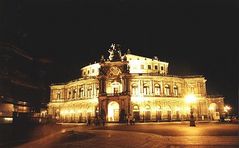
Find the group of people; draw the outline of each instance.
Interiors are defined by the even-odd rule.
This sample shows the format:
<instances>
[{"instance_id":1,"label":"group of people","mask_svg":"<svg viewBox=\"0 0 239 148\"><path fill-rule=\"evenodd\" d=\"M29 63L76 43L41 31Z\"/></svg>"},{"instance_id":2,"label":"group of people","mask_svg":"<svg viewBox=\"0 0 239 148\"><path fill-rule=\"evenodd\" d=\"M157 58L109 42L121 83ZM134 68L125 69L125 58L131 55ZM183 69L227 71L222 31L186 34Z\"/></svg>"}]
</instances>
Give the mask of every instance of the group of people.
<instances>
[{"instance_id":1,"label":"group of people","mask_svg":"<svg viewBox=\"0 0 239 148\"><path fill-rule=\"evenodd\" d=\"M130 113L127 118L127 125L135 125L135 119Z\"/></svg>"},{"instance_id":2,"label":"group of people","mask_svg":"<svg viewBox=\"0 0 239 148\"><path fill-rule=\"evenodd\" d=\"M95 117L92 122L92 119L89 117L87 117L86 121L86 125L89 126L92 124L96 126L101 126L99 125L105 126L105 119L103 118ZM135 125L135 119L130 113L127 117L127 125Z\"/></svg>"},{"instance_id":3,"label":"group of people","mask_svg":"<svg viewBox=\"0 0 239 148\"><path fill-rule=\"evenodd\" d=\"M105 120L106 119L102 118L95 117L93 120L93 124L96 126L100 126L101 125L105 126ZM86 125L89 126L91 125L92 120L89 116L86 120Z\"/></svg>"}]
</instances>

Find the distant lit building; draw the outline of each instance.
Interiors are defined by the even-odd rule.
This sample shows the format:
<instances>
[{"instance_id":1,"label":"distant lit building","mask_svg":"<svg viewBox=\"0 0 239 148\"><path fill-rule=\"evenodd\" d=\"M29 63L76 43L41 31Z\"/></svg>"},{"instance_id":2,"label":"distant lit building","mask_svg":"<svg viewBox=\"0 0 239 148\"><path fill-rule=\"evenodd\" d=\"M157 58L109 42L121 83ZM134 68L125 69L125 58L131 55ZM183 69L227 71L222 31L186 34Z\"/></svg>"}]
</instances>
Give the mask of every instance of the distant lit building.
<instances>
[{"instance_id":1,"label":"distant lit building","mask_svg":"<svg viewBox=\"0 0 239 148\"><path fill-rule=\"evenodd\" d=\"M220 114L222 114L224 106L224 102L223 97L208 97L206 89L206 79L202 76L180 76L168 75L168 69L169 63L161 61L156 57L152 58L148 58L132 54L128 50L127 54L121 55L120 45L112 44L111 48L108 50L110 54L109 59L101 58L99 63L92 64L84 67L81 70L82 74L81 78L66 83L58 84L52 84L50 87L51 91L50 98L50 102L48 105L48 113L61 122L85 122L86 118L99 116L104 117L109 122L121 122L125 121L127 115L131 114L138 121L158 121L189 120L190 108L192 106L194 115L197 120L214 120L219 119ZM187 104L185 100L186 96L190 94L196 96L196 102L192 104Z\"/></svg>"},{"instance_id":2,"label":"distant lit building","mask_svg":"<svg viewBox=\"0 0 239 148\"><path fill-rule=\"evenodd\" d=\"M0 99L0 123L12 123L15 117L16 119L19 114L24 114L29 113L31 109L28 103L23 101L18 101L11 99L6 99L8 100L1 98Z\"/></svg>"}]
</instances>

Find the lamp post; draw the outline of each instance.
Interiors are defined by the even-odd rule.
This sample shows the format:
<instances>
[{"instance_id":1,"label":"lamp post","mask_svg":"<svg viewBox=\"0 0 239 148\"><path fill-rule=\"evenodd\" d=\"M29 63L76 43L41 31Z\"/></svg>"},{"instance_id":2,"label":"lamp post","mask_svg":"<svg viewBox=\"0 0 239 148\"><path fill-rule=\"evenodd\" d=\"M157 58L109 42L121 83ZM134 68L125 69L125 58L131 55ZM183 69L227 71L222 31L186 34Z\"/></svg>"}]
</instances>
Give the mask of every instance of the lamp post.
<instances>
[{"instance_id":1,"label":"lamp post","mask_svg":"<svg viewBox=\"0 0 239 148\"><path fill-rule=\"evenodd\" d=\"M227 117L231 109L231 107L227 105L224 107L225 117Z\"/></svg>"},{"instance_id":2,"label":"lamp post","mask_svg":"<svg viewBox=\"0 0 239 148\"><path fill-rule=\"evenodd\" d=\"M188 94L190 95L187 95L185 99L186 103L188 103L190 106L190 126L194 126L195 127L196 126L195 121L193 114L193 109L192 104L196 102L196 97L192 94Z\"/></svg>"}]
</instances>

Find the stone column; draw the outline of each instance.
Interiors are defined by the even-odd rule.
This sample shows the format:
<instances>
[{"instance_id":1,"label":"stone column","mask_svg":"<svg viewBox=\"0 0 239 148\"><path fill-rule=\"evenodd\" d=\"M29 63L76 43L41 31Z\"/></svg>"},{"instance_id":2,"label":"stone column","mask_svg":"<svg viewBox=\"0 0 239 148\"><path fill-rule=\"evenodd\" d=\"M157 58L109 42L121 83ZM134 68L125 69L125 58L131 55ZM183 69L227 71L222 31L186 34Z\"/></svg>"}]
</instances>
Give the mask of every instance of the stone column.
<instances>
[{"instance_id":1,"label":"stone column","mask_svg":"<svg viewBox=\"0 0 239 148\"><path fill-rule=\"evenodd\" d=\"M144 81L140 80L140 94L144 93L143 92L143 82Z\"/></svg>"},{"instance_id":2,"label":"stone column","mask_svg":"<svg viewBox=\"0 0 239 148\"><path fill-rule=\"evenodd\" d=\"M153 96L155 92L154 90L155 90L154 84L154 80L151 81L152 85L152 92Z\"/></svg>"},{"instance_id":3,"label":"stone column","mask_svg":"<svg viewBox=\"0 0 239 148\"><path fill-rule=\"evenodd\" d=\"M162 81L162 95L165 96L165 83L166 82Z\"/></svg>"},{"instance_id":4,"label":"stone column","mask_svg":"<svg viewBox=\"0 0 239 148\"><path fill-rule=\"evenodd\" d=\"M130 86L129 79L127 77L125 80L126 90L126 92L129 93L130 91Z\"/></svg>"},{"instance_id":5,"label":"stone column","mask_svg":"<svg viewBox=\"0 0 239 148\"><path fill-rule=\"evenodd\" d=\"M173 93L174 89L173 91L174 87L173 88L174 84L173 81L171 81L170 86L170 96L174 96L174 91Z\"/></svg>"},{"instance_id":6,"label":"stone column","mask_svg":"<svg viewBox=\"0 0 239 148\"><path fill-rule=\"evenodd\" d=\"M83 88L83 97L86 97L86 88L84 83Z\"/></svg>"}]
</instances>

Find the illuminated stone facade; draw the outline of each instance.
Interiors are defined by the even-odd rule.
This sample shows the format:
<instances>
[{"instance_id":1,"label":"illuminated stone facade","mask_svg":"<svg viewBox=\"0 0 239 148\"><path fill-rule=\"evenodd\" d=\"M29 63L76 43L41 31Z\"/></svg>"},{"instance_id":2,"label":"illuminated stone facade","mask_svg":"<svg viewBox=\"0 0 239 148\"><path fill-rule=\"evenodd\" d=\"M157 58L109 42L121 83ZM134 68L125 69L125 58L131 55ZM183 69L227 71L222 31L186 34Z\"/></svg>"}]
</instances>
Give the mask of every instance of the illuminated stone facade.
<instances>
[{"instance_id":1,"label":"illuminated stone facade","mask_svg":"<svg viewBox=\"0 0 239 148\"><path fill-rule=\"evenodd\" d=\"M192 106L194 117L198 120L212 120L218 119L223 110L224 104L222 97L207 97L206 86L206 79L202 76L178 76L168 75L168 63L161 61L156 57L150 58L134 55L128 52L127 54L121 55L120 45L112 44L111 48L108 50L110 54L109 59L101 58L99 63L92 64L82 68L82 77L64 84L53 84L49 87L51 88L50 102L48 106L48 113L61 122L85 122L86 118L103 117L109 122L124 122L128 115L132 115L136 121L162 121L185 120L189 120L190 108ZM194 95L196 98L196 102L190 104L186 103L185 99L188 94Z\"/></svg>"}]
</instances>

